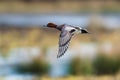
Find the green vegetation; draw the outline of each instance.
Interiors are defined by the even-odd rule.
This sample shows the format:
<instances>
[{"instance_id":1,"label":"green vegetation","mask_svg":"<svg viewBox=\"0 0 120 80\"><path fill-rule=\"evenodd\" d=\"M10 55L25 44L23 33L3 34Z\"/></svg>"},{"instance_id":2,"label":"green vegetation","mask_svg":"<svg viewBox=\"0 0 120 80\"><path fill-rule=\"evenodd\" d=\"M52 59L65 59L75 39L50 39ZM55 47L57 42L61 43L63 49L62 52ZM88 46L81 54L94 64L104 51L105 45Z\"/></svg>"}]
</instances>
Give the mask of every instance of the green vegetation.
<instances>
[{"instance_id":1,"label":"green vegetation","mask_svg":"<svg viewBox=\"0 0 120 80\"><path fill-rule=\"evenodd\" d=\"M30 74L43 75L47 75L50 67L48 63L43 60L35 60L30 63L17 65L16 67L15 67L18 73L27 74L25 73Z\"/></svg>"},{"instance_id":2,"label":"green vegetation","mask_svg":"<svg viewBox=\"0 0 120 80\"><path fill-rule=\"evenodd\" d=\"M96 75L97 74L101 75L108 74L114 74L118 73L119 70L120 72L120 57L110 57L103 55L98 55L94 61L93 64L94 70Z\"/></svg>"},{"instance_id":3,"label":"green vegetation","mask_svg":"<svg viewBox=\"0 0 120 80\"><path fill-rule=\"evenodd\" d=\"M115 74L119 73L120 69L120 58L118 57L110 57L103 55L98 55L93 61L84 59L81 59L77 57L71 60L68 66L69 66L69 75L79 76L82 75L86 76L87 75L117 75ZM43 60L35 60L30 63L26 64L21 64L16 66L16 71L17 69L18 73L27 74L25 73L29 74L42 75L44 76L49 74L48 73L50 69L50 65L46 62Z\"/></svg>"},{"instance_id":4,"label":"green vegetation","mask_svg":"<svg viewBox=\"0 0 120 80\"><path fill-rule=\"evenodd\" d=\"M99 75L104 75L111 74L112 75L118 73L120 70L120 57L111 57L103 55L98 55L94 60L90 62L91 61L86 60L82 60L79 58L74 58L71 62L69 66L70 66L69 70L71 75L88 75L92 74Z\"/></svg>"},{"instance_id":5,"label":"green vegetation","mask_svg":"<svg viewBox=\"0 0 120 80\"><path fill-rule=\"evenodd\" d=\"M92 74L92 70L93 72L91 63L86 60L83 60L79 58L75 58L70 61L70 65L68 66L70 66L69 70L71 75L87 75Z\"/></svg>"}]
</instances>

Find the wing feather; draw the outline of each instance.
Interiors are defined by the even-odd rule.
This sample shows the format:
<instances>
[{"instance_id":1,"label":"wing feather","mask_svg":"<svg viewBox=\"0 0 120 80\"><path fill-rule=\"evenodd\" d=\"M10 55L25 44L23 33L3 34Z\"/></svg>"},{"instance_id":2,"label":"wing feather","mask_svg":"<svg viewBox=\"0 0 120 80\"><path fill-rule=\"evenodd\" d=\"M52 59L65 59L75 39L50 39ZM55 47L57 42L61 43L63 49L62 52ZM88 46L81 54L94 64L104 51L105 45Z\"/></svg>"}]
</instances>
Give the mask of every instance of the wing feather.
<instances>
[{"instance_id":1,"label":"wing feather","mask_svg":"<svg viewBox=\"0 0 120 80\"><path fill-rule=\"evenodd\" d=\"M68 31L63 29L61 32L59 40L59 49L58 53L57 58L61 57L63 54L64 56L64 54L67 50L69 46L70 41L72 37L72 34Z\"/></svg>"}]
</instances>

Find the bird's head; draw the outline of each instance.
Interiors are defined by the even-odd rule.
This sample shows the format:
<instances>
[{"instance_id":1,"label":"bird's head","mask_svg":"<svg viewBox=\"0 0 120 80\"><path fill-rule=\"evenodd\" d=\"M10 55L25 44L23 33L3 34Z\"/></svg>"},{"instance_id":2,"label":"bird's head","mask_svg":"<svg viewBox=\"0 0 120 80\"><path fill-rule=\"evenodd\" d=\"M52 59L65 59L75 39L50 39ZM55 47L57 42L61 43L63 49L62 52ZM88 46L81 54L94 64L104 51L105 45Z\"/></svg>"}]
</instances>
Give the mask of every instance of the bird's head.
<instances>
[{"instance_id":1,"label":"bird's head","mask_svg":"<svg viewBox=\"0 0 120 80\"><path fill-rule=\"evenodd\" d=\"M49 23L48 22L47 27L54 28L58 27L57 26L57 25L53 23Z\"/></svg>"}]
</instances>

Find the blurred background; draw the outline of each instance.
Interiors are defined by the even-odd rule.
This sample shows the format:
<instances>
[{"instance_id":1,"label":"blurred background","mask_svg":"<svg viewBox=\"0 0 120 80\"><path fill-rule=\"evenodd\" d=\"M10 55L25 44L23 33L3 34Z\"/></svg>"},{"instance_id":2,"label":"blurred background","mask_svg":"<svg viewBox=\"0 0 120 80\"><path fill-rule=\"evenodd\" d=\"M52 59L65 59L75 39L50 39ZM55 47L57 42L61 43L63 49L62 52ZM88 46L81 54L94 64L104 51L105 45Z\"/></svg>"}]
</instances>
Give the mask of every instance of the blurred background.
<instances>
[{"instance_id":1,"label":"blurred background","mask_svg":"<svg viewBox=\"0 0 120 80\"><path fill-rule=\"evenodd\" d=\"M0 0L0 80L57 80L120 80L120 4L119 0ZM65 55L58 59L56 58L58 51L58 44L59 36L60 32L54 29L49 29L42 26L45 25L49 22L53 22L59 25L64 24L69 24L75 26L79 26L87 29L91 34L87 34L79 35L75 36L72 40L69 48Z\"/></svg>"}]
</instances>

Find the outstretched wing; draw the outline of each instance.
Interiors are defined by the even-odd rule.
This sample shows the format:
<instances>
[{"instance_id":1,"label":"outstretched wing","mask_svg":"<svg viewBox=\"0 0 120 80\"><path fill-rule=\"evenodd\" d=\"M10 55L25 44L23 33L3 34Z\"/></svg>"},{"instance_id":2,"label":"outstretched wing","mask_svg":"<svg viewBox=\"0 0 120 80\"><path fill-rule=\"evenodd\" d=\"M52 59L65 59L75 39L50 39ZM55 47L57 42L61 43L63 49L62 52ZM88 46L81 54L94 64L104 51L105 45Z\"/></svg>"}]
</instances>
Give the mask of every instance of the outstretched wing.
<instances>
[{"instance_id":1,"label":"outstretched wing","mask_svg":"<svg viewBox=\"0 0 120 80\"><path fill-rule=\"evenodd\" d=\"M72 37L72 34L68 31L64 29L61 31L61 32L59 40L59 49L58 53L57 58L61 57L63 54L64 56L64 54L67 50L69 46L70 41Z\"/></svg>"}]
</instances>

